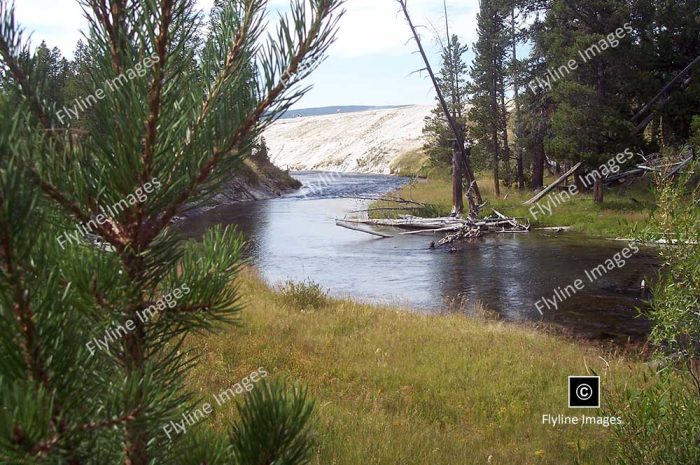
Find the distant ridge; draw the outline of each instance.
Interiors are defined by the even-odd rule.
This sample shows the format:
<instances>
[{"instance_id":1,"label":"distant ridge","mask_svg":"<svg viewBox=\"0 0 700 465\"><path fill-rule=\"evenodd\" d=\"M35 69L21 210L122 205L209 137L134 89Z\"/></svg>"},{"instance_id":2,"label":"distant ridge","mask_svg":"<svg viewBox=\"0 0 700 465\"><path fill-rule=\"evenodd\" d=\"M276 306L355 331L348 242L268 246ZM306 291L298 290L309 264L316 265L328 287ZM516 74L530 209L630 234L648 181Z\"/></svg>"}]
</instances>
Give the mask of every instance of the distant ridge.
<instances>
[{"instance_id":1,"label":"distant ridge","mask_svg":"<svg viewBox=\"0 0 700 465\"><path fill-rule=\"evenodd\" d=\"M310 108L291 110L288 111L281 116L281 119L312 116L320 116L341 113L350 113L375 110L388 109L403 108L411 105L385 106L355 106L333 106L314 108Z\"/></svg>"}]
</instances>

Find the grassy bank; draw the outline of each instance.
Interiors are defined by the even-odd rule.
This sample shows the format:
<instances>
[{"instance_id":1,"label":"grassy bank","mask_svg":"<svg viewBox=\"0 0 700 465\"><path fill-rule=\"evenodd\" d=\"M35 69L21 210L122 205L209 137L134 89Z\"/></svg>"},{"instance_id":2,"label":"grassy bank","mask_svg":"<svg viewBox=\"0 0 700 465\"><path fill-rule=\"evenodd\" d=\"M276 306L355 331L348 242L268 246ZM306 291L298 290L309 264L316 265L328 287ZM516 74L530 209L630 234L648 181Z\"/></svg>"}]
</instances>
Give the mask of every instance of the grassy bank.
<instances>
[{"instance_id":1,"label":"grassy bank","mask_svg":"<svg viewBox=\"0 0 700 465\"><path fill-rule=\"evenodd\" d=\"M517 188L501 187L500 198L495 195L493 181L487 175L479 176L479 185L483 198L488 202L484 210L484 214L490 214L493 207L506 215L515 216L529 219L534 227L567 226L576 231L608 237L628 237L632 228L645 224L654 205L654 199L649 184L645 182L639 182L630 188L620 187L612 189L606 189L604 203L600 205L594 204L590 193L582 193L563 203L553 198L551 214L545 209L541 210L535 205L536 216L530 212L530 207L522 204L534 195L530 188L520 192ZM392 194L407 199L434 205L437 214L446 215L451 212L452 183L449 173L445 170L432 169L426 179L417 180ZM421 215L426 212L391 211L391 217L407 213ZM376 204L372 207L388 207L397 205ZM385 211L377 212L374 216L387 216ZM539 202L544 207L548 202L546 197ZM545 184L553 182L555 178L547 178Z\"/></svg>"},{"instance_id":2,"label":"grassy bank","mask_svg":"<svg viewBox=\"0 0 700 465\"><path fill-rule=\"evenodd\" d=\"M513 325L469 319L460 315L424 316L393 308L379 308L343 300L331 300L303 285L284 292L274 292L249 271L239 280L247 306L242 315L241 328L228 328L220 334L190 341L205 350L188 383L200 394L207 396L229 386L262 365L274 377L304 383L317 403L315 423L319 443L312 463L320 465L421 464L427 465L604 463L609 451L609 431L600 426L542 426L542 414L600 414L567 410L567 375L586 373L586 366L602 374L604 389L641 379L641 364L596 349ZM223 430L235 409L227 403L210 421ZM599 355L610 363L608 370Z\"/></svg>"}]
</instances>

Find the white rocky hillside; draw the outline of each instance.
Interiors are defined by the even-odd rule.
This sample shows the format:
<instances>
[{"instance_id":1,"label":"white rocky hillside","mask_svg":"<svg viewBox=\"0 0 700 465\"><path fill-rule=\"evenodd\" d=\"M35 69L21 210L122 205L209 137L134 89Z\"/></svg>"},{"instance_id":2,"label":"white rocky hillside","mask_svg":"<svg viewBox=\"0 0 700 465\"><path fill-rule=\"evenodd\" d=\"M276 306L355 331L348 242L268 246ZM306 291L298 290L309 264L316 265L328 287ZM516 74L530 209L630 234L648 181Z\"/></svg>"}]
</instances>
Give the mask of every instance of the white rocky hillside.
<instances>
[{"instance_id":1,"label":"white rocky hillside","mask_svg":"<svg viewBox=\"0 0 700 465\"><path fill-rule=\"evenodd\" d=\"M393 161L402 155L422 147L423 143L422 129L424 125L424 117L430 114L431 106L407 106L407 107L284 119L278 121L264 133L272 162L280 168L295 170L316 170L388 174Z\"/></svg>"}]
</instances>

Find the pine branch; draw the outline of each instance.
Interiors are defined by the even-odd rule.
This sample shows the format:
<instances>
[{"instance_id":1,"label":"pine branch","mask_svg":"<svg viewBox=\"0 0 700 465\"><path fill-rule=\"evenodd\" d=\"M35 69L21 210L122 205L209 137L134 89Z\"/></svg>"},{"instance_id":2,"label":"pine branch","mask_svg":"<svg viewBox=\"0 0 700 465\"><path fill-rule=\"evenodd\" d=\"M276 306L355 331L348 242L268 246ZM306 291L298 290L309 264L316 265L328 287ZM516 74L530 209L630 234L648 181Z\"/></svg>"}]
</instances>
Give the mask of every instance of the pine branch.
<instances>
[{"instance_id":1,"label":"pine branch","mask_svg":"<svg viewBox=\"0 0 700 465\"><path fill-rule=\"evenodd\" d=\"M91 220L91 215L85 214L77 203L71 201L54 186L40 176L34 167L27 167L30 174L48 197L70 214L78 221L85 224ZM125 234L119 224L115 221L111 219L107 219L103 225L96 221L96 230L109 244L113 246L119 251L123 250L127 246L128 242ZM91 214L95 214L99 213L96 206L93 202Z\"/></svg>"},{"instance_id":2,"label":"pine branch","mask_svg":"<svg viewBox=\"0 0 700 465\"><path fill-rule=\"evenodd\" d=\"M234 68L234 64L240 59L246 47L249 37L250 32L253 28L256 11L260 6L256 0L248 0L246 4L246 9L244 15L244 20L239 27L229 48L224 66L216 78L209 93L203 103L199 113L193 125L190 129L185 146L186 149L195 139L201 125L203 124L215 102L219 97L226 81L228 80ZM260 19L258 17L257 22L259 26Z\"/></svg>"},{"instance_id":3,"label":"pine branch","mask_svg":"<svg viewBox=\"0 0 700 465\"><path fill-rule=\"evenodd\" d=\"M322 26L331 9L332 0L322 0L323 4L317 13L306 36L292 56L289 63L275 85L269 90L267 95L259 102L255 109L246 119L242 125L236 132L227 146L215 149L211 157L203 163L196 178L180 195L176 201L158 218L151 222L143 239L144 241L149 242L158 235L174 216L178 214L188 200L193 194L211 175L225 154L238 150L241 143L249 134L265 113L272 108L279 98L288 87L288 82L284 77L296 75L300 64L310 51L317 40Z\"/></svg>"},{"instance_id":4,"label":"pine branch","mask_svg":"<svg viewBox=\"0 0 700 465\"><path fill-rule=\"evenodd\" d=\"M109 0L111 5L107 6L106 0L90 0L93 13L107 33L109 41L113 67L117 75L121 74L123 69L119 53L120 45L120 34L124 29L125 16L127 5L127 0Z\"/></svg>"},{"instance_id":5,"label":"pine branch","mask_svg":"<svg viewBox=\"0 0 700 465\"><path fill-rule=\"evenodd\" d=\"M16 55L16 51L24 46L22 43L22 30L16 27L14 13L14 6L7 8L6 0L1 0L0 5L0 55L5 63L10 73L9 74L21 90L21 94L27 99L31 107L41 123L46 128L50 127L50 121L48 116L39 97L34 91L29 77L22 68Z\"/></svg>"},{"instance_id":6,"label":"pine branch","mask_svg":"<svg viewBox=\"0 0 700 465\"><path fill-rule=\"evenodd\" d=\"M136 419L139 412L140 412L140 408L136 408L118 417L103 420L94 422L91 422L80 425L78 429L82 431L91 431L101 429L111 428L117 426L125 424Z\"/></svg>"},{"instance_id":7,"label":"pine branch","mask_svg":"<svg viewBox=\"0 0 700 465\"><path fill-rule=\"evenodd\" d=\"M173 0L163 0L161 7L159 30L155 43L156 52L159 59L154 68L153 77L149 91L149 114L145 123L145 134L143 138L143 153L141 157L142 170L139 181L141 188L151 179L151 175L159 120L161 111L161 95L163 90L164 74L168 50L169 30L172 20L172 14ZM137 227L137 236L141 231L141 227L143 223L143 203L139 198L136 207Z\"/></svg>"}]
</instances>

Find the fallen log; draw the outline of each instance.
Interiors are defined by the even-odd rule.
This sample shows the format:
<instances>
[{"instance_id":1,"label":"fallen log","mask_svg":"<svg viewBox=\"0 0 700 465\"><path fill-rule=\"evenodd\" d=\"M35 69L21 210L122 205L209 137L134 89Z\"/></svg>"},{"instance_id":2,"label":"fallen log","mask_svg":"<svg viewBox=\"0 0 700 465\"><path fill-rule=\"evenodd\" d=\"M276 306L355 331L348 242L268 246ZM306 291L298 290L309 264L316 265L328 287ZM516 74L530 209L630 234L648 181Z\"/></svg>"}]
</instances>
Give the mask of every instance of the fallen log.
<instances>
[{"instance_id":1,"label":"fallen log","mask_svg":"<svg viewBox=\"0 0 700 465\"><path fill-rule=\"evenodd\" d=\"M537 202L542 198L548 193L560 184L575 172L582 164L581 162L577 163L577 164L555 181L526 202L524 202L524 205L531 205Z\"/></svg>"},{"instance_id":2,"label":"fallen log","mask_svg":"<svg viewBox=\"0 0 700 465\"><path fill-rule=\"evenodd\" d=\"M666 179L670 179L678 174L693 160L693 156L691 156L682 162L675 168L666 176Z\"/></svg>"}]
</instances>

